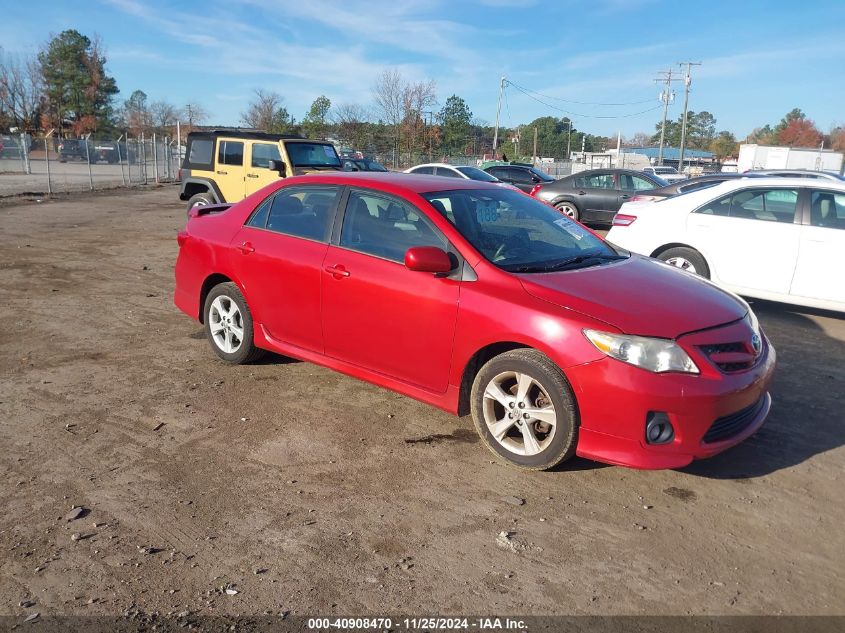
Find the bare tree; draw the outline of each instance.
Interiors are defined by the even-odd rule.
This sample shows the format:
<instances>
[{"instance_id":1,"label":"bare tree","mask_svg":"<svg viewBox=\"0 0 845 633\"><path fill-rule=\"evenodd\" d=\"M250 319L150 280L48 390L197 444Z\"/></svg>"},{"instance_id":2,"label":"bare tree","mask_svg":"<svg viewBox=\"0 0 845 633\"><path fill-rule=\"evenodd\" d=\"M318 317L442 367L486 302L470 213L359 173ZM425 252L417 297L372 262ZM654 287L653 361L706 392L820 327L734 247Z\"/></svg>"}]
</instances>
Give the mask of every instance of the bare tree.
<instances>
[{"instance_id":1,"label":"bare tree","mask_svg":"<svg viewBox=\"0 0 845 633\"><path fill-rule=\"evenodd\" d=\"M266 92L260 89L255 89L255 99L250 103L246 112L242 113L241 118L242 123L250 127L262 130L269 131L273 126L274 118L279 111L283 106L283 98L278 93L272 92Z\"/></svg>"},{"instance_id":2,"label":"bare tree","mask_svg":"<svg viewBox=\"0 0 845 633\"><path fill-rule=\"evenodd\" d=\"M149 107L150 115L153 126L159 130L165 130L175 125L178 118L178 109L173 105L165 101L155 101Z\"/></svg>"},{"instance_id":3,"label":"bare tree","mask_svg":"<svg viewBox=\"0 0 845 633\"><path fill-rule=\"evenodd\" d=\"M5 53L0 48L0 119L6 119L10 127L17 127L21 129L33 131L38 127L39 121L40 100L43 93L43 82L37 59L33 56L28 57L12 56Z\"/></svg>"},{"instance_id":4,"label":"bare tree","mask_svg":"<svg viewBox=\"0 0 845 633\"><path fill-rule=\"evenodd\" d=\"M402 125L405 130L406 143L409 154L419 147L418 143L422 136L421 132L425 131L425 115L436 105L436 87L433 79L412 84L405 85L402 94Z\"/></svg>"},{"instance_id":5,"label":"bare tree","mask_svg":"<svg viewBox=\"0 0 845 633\"><path fill-rule=\"evenodd\" d=\"M333 108L332 113L332 121L335 125L339 139L344 143L356 148L360 148L366 143L367 127L367 122L369 118L369 114L366 108L357 104L341 104Z\"/></svg>"},{"instance_id":6,"label":"bare tree","mask_svg":"<svg viewBox=\"0 0 845 633\"><path fill-rule=\"evenodd\" d=\"M372 93L376 108L384 123L393 127L393 136L394 152L398 152L401 138L401 128L404 112L404 95L406 84L400 72L396 69L386 69L377 77L372 89Z\"/></svg>"},{"instance_id":7,"label":"bare tree","mask_svg":"<svg viewBox=\"0 0 845 633\"><path fill-rule=\"evenodd\" d=\"M188 102L182 109L182 116L190 128L203 123L208 117L207 111L199 104L195 102Z\"/></svg>"}]
</instances>

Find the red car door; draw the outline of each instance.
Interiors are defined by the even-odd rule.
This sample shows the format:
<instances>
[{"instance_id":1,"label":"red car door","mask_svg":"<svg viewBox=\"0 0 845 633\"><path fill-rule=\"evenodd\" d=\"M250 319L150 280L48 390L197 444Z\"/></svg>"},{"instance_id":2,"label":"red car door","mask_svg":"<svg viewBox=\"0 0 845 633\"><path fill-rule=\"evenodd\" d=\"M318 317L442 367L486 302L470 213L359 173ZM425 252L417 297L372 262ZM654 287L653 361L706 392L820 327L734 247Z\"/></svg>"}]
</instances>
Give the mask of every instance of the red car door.
<instances>
[{"instance_id":1,"label":"red car door","mask_svg":"<svg viewBox=\"0 0 845 633\"><path fill-rule=\"evenodd\" d=\"M421 213L406 202L367 190L351 190L338 246L329 246L322 275L323 301L323 327L326 355L387 375L441 394L447 389L460 288L460 280L409 270L403 264L405 251L412 246L432 246L447 247L447 240Z\"/></svg>"},{"instance_id":2,"label":"red car door","mask_svg":"<svg viewBox=\"0 0 845 633\"><path fill-rule=\"evenodd\" d=\"M285 187L261 205L236 235L231 244L235 273L243 285L248 303L257 327L263 326L272 338L310 350L323 353L323 340L320 322L320 302L322 266L328 246L328 238L338 195L337 186L316 186Z\"/></svg>"}]
</instances>

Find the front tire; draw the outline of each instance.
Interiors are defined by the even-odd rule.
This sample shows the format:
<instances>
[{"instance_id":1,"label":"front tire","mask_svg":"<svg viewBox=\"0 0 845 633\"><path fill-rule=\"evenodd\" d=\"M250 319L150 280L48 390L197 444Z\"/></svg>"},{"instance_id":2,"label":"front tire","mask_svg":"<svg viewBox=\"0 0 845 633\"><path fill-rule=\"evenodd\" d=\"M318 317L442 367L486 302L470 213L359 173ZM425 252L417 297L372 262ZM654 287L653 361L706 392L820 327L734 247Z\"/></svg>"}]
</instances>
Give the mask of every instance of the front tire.
<instances>
[{"instance_id":1,"label":"front tire","mask_svg":"<svg viewBox=\"0 0 845 633\"><path fill-rule=\"evenodd\" d=\"M206 192L202 192L194 195L188 200L187 209L188 213L194 206L201 206L212 205L216 203L214 199L210 193Z\"/></svg>"},{"instance_id":2,"label":"front tire","mask_svg":"<svg viewBox=\"0 0 845 633\"><path fill-rule=\"evenodd\" d=\"M525 470L547 470L575 455L579 423L576 401L567 380L561 371L547 356L534 349L517 349L499 355L487 362L476 375L471 392L471 412L477 431L489 450L512 465Z\"/></svg>"},{"instance_id":3,"label":"front tire","mask_svg":"<svg viewBox=\"0 0 845 633\"><path fill-rule=\"evenodd\" d=\"M563 201L556 204L555 206L560 212L577 221L581 220L580 219L580 211L574 203L570 201Z\"/></svg>"},{"instance_id":4,"label":"front tire","mask_svg":"<svg viewBox=\"0 0 845 633\"><path fill-rule=\"evenodd\" d=\"M264 355L265 351L254 346L254 333L252 317L242 293L233 282L216 285L209 293L204 303L204 319L206 335L212 348L221 359L230 364L246 364L254 361Z\"/></svg>"},{"instance_id":5,"label":"front tire","mask_svg":"<svg viewBox=\"0 0 845 633\"><path fill-rule=\"evenodd\" d=\"M657 258L682 270L699 275L707 279L710 279L710 271L705 259L697 250L687 247L673 247L658 253Z\"/></svg>"}]
</instances>

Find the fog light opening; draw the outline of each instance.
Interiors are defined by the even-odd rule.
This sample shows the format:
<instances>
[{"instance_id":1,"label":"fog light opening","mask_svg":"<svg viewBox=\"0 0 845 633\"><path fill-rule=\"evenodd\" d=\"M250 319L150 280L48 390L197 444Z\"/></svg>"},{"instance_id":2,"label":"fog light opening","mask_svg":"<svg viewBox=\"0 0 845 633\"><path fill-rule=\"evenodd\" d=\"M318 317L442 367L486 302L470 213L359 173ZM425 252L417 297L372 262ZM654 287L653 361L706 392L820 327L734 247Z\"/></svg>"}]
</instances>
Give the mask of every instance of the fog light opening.
<instances>
[{"instance_id":1,"label":"fog light opening","mask_svg":"<svg viewBox=\"0 0 845 633\"><path fill-rule=\"evenodd\" d=\"M674 439L674 430L666 412L649 412L646 419L646 426L645 435L647 444L657 445L669 443Z\"/></svg>"}]
</instances>

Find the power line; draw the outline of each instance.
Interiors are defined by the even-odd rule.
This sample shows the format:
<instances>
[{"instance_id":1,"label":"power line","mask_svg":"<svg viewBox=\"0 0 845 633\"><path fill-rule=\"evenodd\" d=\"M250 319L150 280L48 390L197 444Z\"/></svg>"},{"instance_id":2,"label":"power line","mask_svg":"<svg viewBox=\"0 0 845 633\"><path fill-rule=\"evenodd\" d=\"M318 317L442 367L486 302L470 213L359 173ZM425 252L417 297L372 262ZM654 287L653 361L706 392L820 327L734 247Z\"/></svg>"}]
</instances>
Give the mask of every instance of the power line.
<instances>
[{"instance_id":1,"label":"power line","mask_svg":"<svg viewBox=\"0 0 845 633\"><path fill-rule=\"evenodd\" d=\"M573 112L546 102L530 93L512 82L506 80L507 84L512 86L527 96L549 108L574 116L582 118L603 119L617 119L628 118L637 116L660 109L662 105L655 106L638 112L619 115L593 115Z\"/></svg>"},{"instance_id":2,"label":"power line","mask_svg":"<svg viewBox=\"0 0 845 633\"><path fill-rule=\"evenodd\" d=\"M525 92L529 92L541 97L552 100L581 105L615 106L638 105L651 102L653 99L648 99L637 101L613 103L609 102L593 102L572 100L543 94L539 92L520 86L507 79L507 83Z\"/></svg>"}]
</instances>

